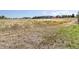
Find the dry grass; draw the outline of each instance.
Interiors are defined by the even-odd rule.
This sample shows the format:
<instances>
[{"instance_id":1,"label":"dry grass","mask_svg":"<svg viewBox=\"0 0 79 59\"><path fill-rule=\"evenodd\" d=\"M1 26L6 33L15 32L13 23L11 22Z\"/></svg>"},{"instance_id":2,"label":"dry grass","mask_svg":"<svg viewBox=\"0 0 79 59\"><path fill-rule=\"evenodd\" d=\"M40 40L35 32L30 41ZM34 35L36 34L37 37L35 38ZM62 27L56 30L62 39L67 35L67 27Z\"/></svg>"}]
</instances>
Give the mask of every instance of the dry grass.
<instances>
[{"instance_id":1,"label":"dry grass","mask_svg":"<svg viewBox=\"0 0 79 59\"><path fill-rule=\"evenodd\" d=\"M31 48L29 49L34 48L66 48L66 46L68 42L66 39L61 39L63 38L65 37L61 37L61 36L58 31L59 29L63 27L62 25L68 24L72 22L72 19L63 19L65 20L61 19L56 19L58 20L54 19L48 20L41 21L43 20L39 20L33 19L35 20L0 20L0 48L15 48L13 49L18 48L22 48L20 49L25 48Z\"/></svg>"}]
</instances>

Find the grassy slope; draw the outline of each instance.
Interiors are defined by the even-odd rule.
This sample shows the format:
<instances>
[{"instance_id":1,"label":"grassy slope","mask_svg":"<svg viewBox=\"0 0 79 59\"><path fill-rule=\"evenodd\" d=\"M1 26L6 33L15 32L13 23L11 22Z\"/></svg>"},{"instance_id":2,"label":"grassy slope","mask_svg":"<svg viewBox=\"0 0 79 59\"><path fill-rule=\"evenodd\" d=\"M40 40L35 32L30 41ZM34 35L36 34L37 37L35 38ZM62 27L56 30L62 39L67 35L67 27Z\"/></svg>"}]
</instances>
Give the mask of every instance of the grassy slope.
<instances>
[{"instance_id":1,"label":"grassy slope","mask_svg":"<svg viewBox=\"0 0 79 59\"><path fill-rule=\"evenodd\" d=\"M72 25L74 26L70 26L66 28L60 29L59 32L62 37L65 37L62 39L66 38L64 39L68 40L69 43L67 45L67 49L68 47L71 48L79 48L79 25ZM59 38L60 38L60 37L59 36Z\"/></svg>"},{"instance_id":2,"label":"grassy slope","mask_svg":"<svg viewBox=\"0 0 79 59\"><path fill-rule=\"evenodd\" d=\"M41 44L49 46L47 47L50 48L79 48L79 25L73 25L68 27L62 28L61 28L55 32L52 32L50 33L51 35L48 34L43 36L45 38L44 42L43 40Z\"/></svg>"}]
</instances>

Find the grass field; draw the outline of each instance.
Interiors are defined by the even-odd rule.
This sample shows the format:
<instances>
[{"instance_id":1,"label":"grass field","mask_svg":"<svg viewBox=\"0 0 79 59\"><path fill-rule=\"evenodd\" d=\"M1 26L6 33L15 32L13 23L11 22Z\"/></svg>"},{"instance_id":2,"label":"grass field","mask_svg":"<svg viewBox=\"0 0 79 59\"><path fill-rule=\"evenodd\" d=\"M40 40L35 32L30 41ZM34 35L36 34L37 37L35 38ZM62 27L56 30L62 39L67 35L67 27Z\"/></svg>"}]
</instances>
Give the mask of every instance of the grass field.
<instances>
[{"instance_id":1,"label":"grass field","mask_svg":"<svg viewBox=\"0 0 79 59\"><path fill-rule=\"evenodd\" d=\"M68 19L66 18L62 19L50 19L46 20L48 19L44 20L43 19L39 20L34 19L32 20L4 20L6 19L0 20L0 48L4 48L8 49L6 48L18 49L16 48L20 49L18 48L25 49L23 48L36 49L41 49L41 48L45 49L46 47L46 49L50 48L48 49L57 48L79 48L78 44L79 39L78 34L79 36L79 25L75 24L77 25L74 25L74 21L72 21L76 19L70 18Z\"/></svg>"}]
</instances>

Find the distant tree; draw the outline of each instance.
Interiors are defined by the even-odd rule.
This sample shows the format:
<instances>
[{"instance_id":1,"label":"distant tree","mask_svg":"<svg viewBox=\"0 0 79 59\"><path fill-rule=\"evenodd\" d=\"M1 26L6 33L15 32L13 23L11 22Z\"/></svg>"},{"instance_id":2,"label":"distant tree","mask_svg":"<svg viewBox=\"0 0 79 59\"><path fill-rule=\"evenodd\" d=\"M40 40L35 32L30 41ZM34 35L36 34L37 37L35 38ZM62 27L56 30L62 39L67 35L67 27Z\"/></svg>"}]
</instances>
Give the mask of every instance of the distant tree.
<instances>
[{"instance_id":1,"label":"distant tree","mask_svg":"<svg viewBox=\"0 0 79 59\"><path fill-rule=\"evenodd\" d=\"M29 17L24 17L21 19L32 19Z\"/></svg>"},{"instance_id":2,"label":"distant tree","mask_svg":"<svg viewBox=\"0 0 79 59\"><path fill-rule=\"evenodd\" d=\"M32 17L32 19L37 19L37 16L33 16L35 17Z\"/></svg>"},{"instance_id":3,"label":"distant tree","mask_svg":"<svg viewBox=\"0 0 79 59\"><path fill-rule=\"evenodd\" d=\"M6 16L2 16L2 19L6 18L4 17Z\"/></svg>"},{"instance_id":4,"label":"distant tree","mask_svg":"<svg viewBox=\"0 0 79 59\"><path fill-rule=\"evenodd\" d=\"M59 15L57 15L56 18L63 18Z\"/></svg>"},{"instance_id":5,"label":"distant tree","mask_svg":"<svg viewBox=\"0 0 79 59\"><path fill-rule=\"evenodd\" d=\"M7 17L3 16L0 16L0 19L5 19Z\"/></svg>"},{"instance_id":6,"label":"distant tree","mask_svg":"<svg viewBox=\"0 0 79 59\"><path fill-rule=\"evenodd\" d=\"M74 19L75 15L73 13L71 17L73 17Z\"/></svg>"}]
</instances>

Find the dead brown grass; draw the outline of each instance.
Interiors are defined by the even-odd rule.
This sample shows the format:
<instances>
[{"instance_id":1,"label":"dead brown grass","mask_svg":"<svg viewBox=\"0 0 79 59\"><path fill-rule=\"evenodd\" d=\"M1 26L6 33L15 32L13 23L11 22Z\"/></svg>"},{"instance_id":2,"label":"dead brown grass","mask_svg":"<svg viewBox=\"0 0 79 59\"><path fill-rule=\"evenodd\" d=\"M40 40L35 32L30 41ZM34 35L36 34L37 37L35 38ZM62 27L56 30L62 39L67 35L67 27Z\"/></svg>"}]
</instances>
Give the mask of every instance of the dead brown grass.
<instances>
[{"instance_id":1,"label":"dead brown grass","mask_svg":"<svg viewBox=\"0 0 79 59\"><path fill-rule=\"evenodd\" d=\"M46 20L42 21L38 20L0 20L0 48L15 48L13 49L17 48L15 49L19 48L23 49L24 48L31 48L29 49L33 48L31 49L36 48L65 48L65 44L63 43L67 43L65 40L61 39L59 39L60 35L59 37L60 34L56 31L61 28L63 27L61 25L67 24L73 21L69 20L64 20L60 19L58 20L48 20L48 21Z\"/></svg>"}]
</instances>

